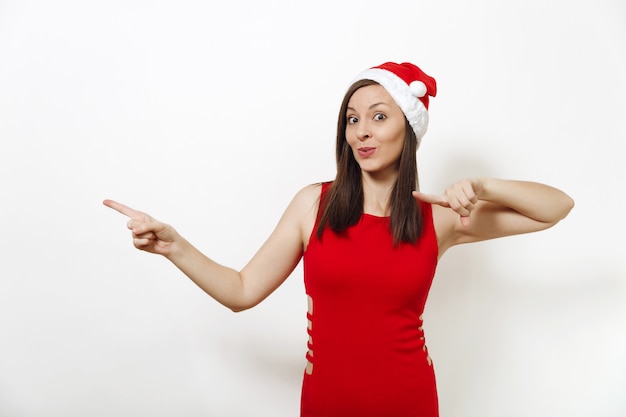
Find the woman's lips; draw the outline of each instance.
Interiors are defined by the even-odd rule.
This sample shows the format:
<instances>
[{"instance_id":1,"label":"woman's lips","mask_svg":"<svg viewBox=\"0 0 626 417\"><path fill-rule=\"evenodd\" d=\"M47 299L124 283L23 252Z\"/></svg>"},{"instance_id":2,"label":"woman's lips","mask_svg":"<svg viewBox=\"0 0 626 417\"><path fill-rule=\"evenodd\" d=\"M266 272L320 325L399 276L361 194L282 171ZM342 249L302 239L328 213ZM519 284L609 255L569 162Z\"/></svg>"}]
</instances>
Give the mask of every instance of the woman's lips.
<instances>
[{"instance_id":1,"label":"woman's lips","mask_svg":"<svg viewBox=\"0 0 626 417\"><path fill-rule=\"evenodd\" d=\"M373 155L376 149L377 148L371 147L361 147L363 148L358 148L358 152L359 156L365 158L369 157Z\"/></svg>"}]
</instances>

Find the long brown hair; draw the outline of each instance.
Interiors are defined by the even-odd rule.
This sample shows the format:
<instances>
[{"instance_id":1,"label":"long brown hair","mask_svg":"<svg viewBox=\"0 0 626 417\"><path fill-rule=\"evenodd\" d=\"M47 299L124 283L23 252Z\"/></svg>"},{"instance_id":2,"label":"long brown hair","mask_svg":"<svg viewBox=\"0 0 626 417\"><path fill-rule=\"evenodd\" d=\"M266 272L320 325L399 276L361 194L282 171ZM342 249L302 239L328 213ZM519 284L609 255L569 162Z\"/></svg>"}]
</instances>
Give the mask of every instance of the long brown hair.
<instances>
[{"instance_id":1,"label":"long brown hair","mask_svg":"<svg viewBox=\"0 0 626 417\"><path fill-rule=\"evenodd\" d=\"M361 170L353 155L352 151L346 140L345 134L347 122L346 116L348 103L354 92L360 88L370 85L379 85L373 80L361 80L354 83L345 94L339 113L337 127L336 153L337 173L335 180L326 193L320 204L321 215L316 234L318 238L322 237L323 231L327 227L338 233L357 223L363 212L364 197ZM399 162L399 172L390 197L390 231L395 245L401 242L415 243L421 234L422 228L422 215L418 202L412 197L411 192L419 189L416 158L417 146L417 137L406 120L406 134L403 147Z\"/></svg>"}]
</instances>

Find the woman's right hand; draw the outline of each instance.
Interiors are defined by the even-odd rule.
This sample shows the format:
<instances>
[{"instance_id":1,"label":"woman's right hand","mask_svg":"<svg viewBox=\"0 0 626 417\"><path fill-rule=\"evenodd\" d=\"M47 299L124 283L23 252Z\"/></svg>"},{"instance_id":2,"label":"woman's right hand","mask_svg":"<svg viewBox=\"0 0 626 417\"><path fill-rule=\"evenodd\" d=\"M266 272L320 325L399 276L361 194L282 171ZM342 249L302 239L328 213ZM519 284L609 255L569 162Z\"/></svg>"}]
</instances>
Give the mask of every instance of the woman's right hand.
<instances>
[{"instance_id":1,"label":"woman's right hand","mask_svg":"<svg viewBox=\"0 0 626 417\"><path fill-rule=\"evenodd\" d=\"M179 237L178 233L172 227L153 218L147 214L133 209L115 201L109 199L103 201L104 205L117 211L130 219L127 224L128 229L132 231L133 243L136 248L151 253L167 256L171 253L171 249L172 245Z\"/></svg>"}]
</instances>

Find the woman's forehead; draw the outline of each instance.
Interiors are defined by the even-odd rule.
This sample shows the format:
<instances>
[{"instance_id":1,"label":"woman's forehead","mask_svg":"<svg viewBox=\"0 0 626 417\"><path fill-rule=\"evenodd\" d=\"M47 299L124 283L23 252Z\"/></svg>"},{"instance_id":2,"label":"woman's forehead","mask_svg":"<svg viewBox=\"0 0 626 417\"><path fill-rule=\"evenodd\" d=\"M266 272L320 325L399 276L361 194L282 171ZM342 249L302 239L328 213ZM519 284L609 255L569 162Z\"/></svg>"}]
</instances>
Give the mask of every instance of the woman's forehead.
<instances>
[{"instance_id":1,"label":"woman's forehead","mask_svg":"<svg viewBox=\"0 0 626 417\"><path fill-rule=\"evenodd\" d=\"M348 107L352 108L361 107L369 107L378 104L385 104L390 106L397 107L397 105L389 93L381 86L377 84L365 86L355 91L348 101Z\"/></svg>"}]
</instances>

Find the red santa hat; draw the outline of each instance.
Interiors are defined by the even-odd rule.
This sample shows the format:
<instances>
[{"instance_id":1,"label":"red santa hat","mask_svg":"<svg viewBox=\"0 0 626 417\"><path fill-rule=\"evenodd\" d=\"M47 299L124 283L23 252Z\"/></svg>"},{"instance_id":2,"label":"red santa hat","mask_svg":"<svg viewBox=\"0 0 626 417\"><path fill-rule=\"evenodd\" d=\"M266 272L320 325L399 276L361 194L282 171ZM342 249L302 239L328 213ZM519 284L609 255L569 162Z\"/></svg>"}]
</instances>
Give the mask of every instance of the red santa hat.
<instances>
[{"instance_id":1,"label":"red santa hat","mask_svg":"<svg viewBox=\"0 0 626 417\"><path fill-rule=\"evenodd\" d=\"M368 79L376 82L386 89L396 103L403 111L417 138L418 146L427 129L428 123L428 115L429 97L436 96L436 80L425 73L417 66L408 62L402 63L387 62L381 65L370 68L362 72L354 79L353 83L360 80Z\"/></svg>"}]
</instances>

